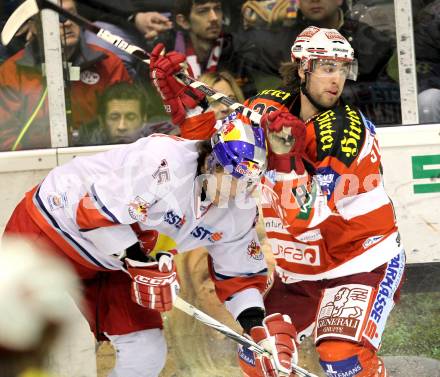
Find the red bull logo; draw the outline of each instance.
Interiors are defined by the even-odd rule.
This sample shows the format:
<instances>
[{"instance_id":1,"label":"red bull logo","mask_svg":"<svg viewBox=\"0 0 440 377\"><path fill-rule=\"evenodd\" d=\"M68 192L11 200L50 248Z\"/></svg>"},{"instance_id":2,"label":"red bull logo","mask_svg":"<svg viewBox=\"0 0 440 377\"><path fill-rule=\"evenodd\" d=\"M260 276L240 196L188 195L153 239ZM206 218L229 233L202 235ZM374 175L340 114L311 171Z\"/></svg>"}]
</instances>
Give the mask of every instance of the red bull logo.
<instances>
[{"instance_id":1,"label":"red bull logo","mask_svg":"<svg viewBox=\"0 0 440 377\"><path fill-rule=\"evenodd\" d=\"M233 123L230 123L226 125L222 131L223 135L226 135L230 133L235 127Z\"/></svg>"},{"instance_id":2,"label":"red bull logo","mask_svg":"<svg viewBox=\"0 0 440 377\"><path fill-rule=\"evenodd\" d=\"M137 196L128 206L128 211L131 217L135 220L141 222L145 222L147 219L148 210L150 206L151 205L141 198L142 197Z\"/></svg>"},{"instance_id":3,"label":"red bull logo","mask_svg":"<svg viewBox=\"0 0 440 377\"><path fill-rule=\"evenodd\" d=\"M255 178L260 176L261 170L258 164L252 161L243 161L237 165L235 169L236 172L246 177L248 177Z\"/></svg>"}]
</instances>

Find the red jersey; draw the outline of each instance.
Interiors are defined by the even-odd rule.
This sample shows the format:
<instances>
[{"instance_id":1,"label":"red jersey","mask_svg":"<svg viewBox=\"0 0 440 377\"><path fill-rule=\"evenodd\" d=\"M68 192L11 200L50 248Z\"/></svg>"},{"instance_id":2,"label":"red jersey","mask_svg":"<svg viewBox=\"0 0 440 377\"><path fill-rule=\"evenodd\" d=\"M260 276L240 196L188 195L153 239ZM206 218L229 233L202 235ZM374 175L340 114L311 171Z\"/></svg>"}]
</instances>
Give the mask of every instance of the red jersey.
<instances>
[{"instance_id":1,"label":"red jersey","mask_svg":"<svg viewBox=\"0 0 440 377\"><path fill-rule=\"evenodd\" d=\"M277 271L284 282L327 279L370 271L388 261L402 250L398 233L392 204L385 191L381 171L381 159L375 127L355 106L341 103L330 109L323 111L306 121L306 153L311 163L308 174L302 177L291 174L268 172L263 180L263 210L265 229L277 263ZM266 90L247 101L247 106L261 113L278 109L299 113L298 102L294 93L281 90Z\"/></svg>"},{"instance_id":2,"label":"red jersey","mask_svg":"<svg viewBox=\"0 0 440 377\"><path fill-rule=\"evenodd\" d=\"M375 127L355 106L341 103L330 109L322 112L305 122L306 132L306 152L311 164L308 168L309 173L299 178L295 173L285 174L268 171L262 181L262 204L266 233L277 263L277 271L284 282L290 283L295 281L329 279L372 270L390 260L402 250L392 204L385 191L381 171L381 159ZM299 114L297 94L280 89L276 90L264 90L247 101L246 105L261 114L279 109Z\"/></svg>"}]
</instances>

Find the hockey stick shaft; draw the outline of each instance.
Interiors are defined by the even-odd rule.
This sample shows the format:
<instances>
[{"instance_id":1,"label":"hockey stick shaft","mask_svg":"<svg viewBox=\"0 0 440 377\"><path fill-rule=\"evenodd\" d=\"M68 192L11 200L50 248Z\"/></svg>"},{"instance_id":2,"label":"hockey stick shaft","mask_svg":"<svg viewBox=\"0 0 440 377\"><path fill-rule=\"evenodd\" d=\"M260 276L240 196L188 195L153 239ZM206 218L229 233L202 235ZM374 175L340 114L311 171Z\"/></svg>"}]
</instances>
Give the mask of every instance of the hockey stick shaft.
<instances>
[{"instance_id":1,"label":"hockey stick shaft","mask_svg":"<svg viewBox=\"0 0 440 377\"><path fill-rule=\"evenodd\" d=\"M242 345L254 352L263 355L270 357L271 353L250 339L243 336L239 334L232 329L213 318L193 306L178 296L177 296L175 300L173 305L180 310L191 316L206 325L213 328Z\"/></svg>"},{"instance_id":2,"label":"hockey stick shaft","mask_svg":"<svg viewBox=\"0 0 440 377\"><path fill-rule=\"evenodd\" d=\"M13 36L28 19L37 13L39 9L50 9L60 14L69 19L93 33L99 38L109 43L146 64L149 64L149 55L146 51L139 47L129 43L122 38L114 34L109 31L98 27L85 18L77 14L72 13L53 3L47 0L26 0L10 17L5 26L2 32L2 40L4 44L9 43ZM227 96L214 90L205 84L181 72L174 75L186 85L199 90L209 97L217 101L242 114L254 123L259 124L262 116L256 112L233 100Z\"/></svg>"},{"instance_id":3,"label":"hockey stick shaft","mask_svg":"<svg viewBox=\"0 0 440 377\"><path fill-rule=\"evenodd\" d=\"M174 302L175 307L196 319L206 325L220 332L229 338L242 345L250 350L263 356L272 357L271 353L250 339L239 334L229 327L225 325L196 308L178 296ZM296 365L291 365L296 374L303 377L319 377Z\"/></svg>"}]
</instances>

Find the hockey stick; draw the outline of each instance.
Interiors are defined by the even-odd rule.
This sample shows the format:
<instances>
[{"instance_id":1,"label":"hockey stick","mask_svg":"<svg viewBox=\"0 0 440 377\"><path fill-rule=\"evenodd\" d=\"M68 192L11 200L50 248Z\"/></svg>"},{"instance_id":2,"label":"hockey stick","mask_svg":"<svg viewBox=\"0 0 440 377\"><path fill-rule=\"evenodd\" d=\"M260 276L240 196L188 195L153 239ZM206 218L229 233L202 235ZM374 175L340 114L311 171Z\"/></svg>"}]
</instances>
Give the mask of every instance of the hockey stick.
<instances>
[{"instance_id":1,"label":"hockey stick","mask_svg":"<svg viewBox=\"0 0 440 377\"><path fill-rule=\"evenodd\" d=\"M139 47L131 44L120 37L104 29L100 28L81 16L70 12L55 4L48 0L25 0L12 14L5 24L1 34L2 44L7 45L23 24L42 9L50 9L64 16L93 33L99 38L111 44L146 64L149 64L149 55L146 51ZM256 112L233 100L227 96L218 92L201 82L181 72L174 75L186 85L199 90L209 97L229 107L229 108L242 114L254 123L259 124L262 116Z\"/></svg>"},{"instance_id":2,"label":"hockey stick","mask_svg":"<svg viewBox=\"0 0 440 377\"><path fill-rule=\"evenodd\" d=\"M244 336L239 334L232 329L201 311L178 296L177 296L174 302L175 307L196 319L206 325L213 328L223 334L227 337L242 345L252 351L263 356L272 357L271 352L265 349L250 339ZM293 363L292 367L296 374L303 377L319 377L304 369L294 364Z\"/></svg>"}]
</instances>

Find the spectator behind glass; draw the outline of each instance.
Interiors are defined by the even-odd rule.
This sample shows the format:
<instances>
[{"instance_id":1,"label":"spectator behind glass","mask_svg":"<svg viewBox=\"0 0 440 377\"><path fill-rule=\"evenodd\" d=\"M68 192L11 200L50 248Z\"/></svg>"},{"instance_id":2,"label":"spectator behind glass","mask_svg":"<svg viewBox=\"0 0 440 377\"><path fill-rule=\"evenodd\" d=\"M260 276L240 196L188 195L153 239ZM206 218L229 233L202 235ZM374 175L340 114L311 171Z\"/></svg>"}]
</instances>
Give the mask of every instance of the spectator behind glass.
<instances>
[{"instance_id":1,"label":"spectator behind glass","mask_svg":"<svg viewBox=\"0 0 440 377\"><path fill-rule=\"evenodd\" d=\"M363 112L377 124L400 123L400 99L398 85L387 77L385 71L386 64L392 55L395 44L392 38L370 26L352 18L343 11L346 7L343 0L298 0L298 11L296 21L292 27L284 27L276 29L249 29L243 33L242 38L254 41L251 49L246 50L245 57L246 61L254 61L256 66L263 72L276 73L282 62L290 61L290 47L300 32L310 25L326 28L336 29L347 39L354 48L359 67L357 83L350 83L344 88L343 98L349 98L350 102L360 107Z\"/></svg>"},{"instance_id":2,"label":"spectator behind glass","mask_svg":"<svg viewBox=\"0 0 440 377\"><path fill-rule=\"evenodd\" d=\"M224 94L235 100L240 103L243 103L245 99L243 94L240 88L237 83L233 77L229 72L225 71L221 71L219 72L212 72L206 73L200 76L199 80L203 82L212 88L216 91ZM223 119L233 111L227 106L218 101L213 101L208 98L209 106L208 111L214 111L216 120Z\"/></svg>"},{"instance_id":3,"label":"spectator behind glass","mask_svg":"<svg viewBox=\"0 0 440 377\"><path fill-rule=\"evenodd\" d=\"M204 127L199 124L194 128L192 122L190 118L181 125L180 129L169 122L148 123L141 131L139 137L143 136L147 136L153 133L164 133L172 135L179 135L185 138L205 140L211 136L210 127ZM221 71L217 72L210 72L202 74L198 79L218 92L223 93L241 103L244 103L244 94L230 72L226 71ZM212 101L208 99L209 106L205 111L205 116L206 122L210 122L214 119L219 120L223 119L232 112L229 108L218 101Z\"/></svg>"},{"instance_id":4,"label":"spectator behind glass","mask_svg":"<svg viewBox=\"0 0 440 377\"><path fill-rule=\"evenodd\" d=\"M215 90L228 96L240 103L243 103L245 99L243 93L231 73L224 71L220 71L218 72L209 72L200 76L199 80L203 82ZM184 120L186 121L180 125L181 136L190 139L208 139L211 135L212 127L204 126L199 123L193 123L191 117ZM215 120L222 120L233 111L230 108L218 101L213 101L208 98L209 107L205 111L203 117L207 125ZM200 122L201 118L197 117L197 122Z\"/></svg>"},{"instance_id":5,"label":"spectator behind glass","mask_svg":"<svg viewBox=\"0 0 440 377\"><path fill-rule=\"evenodd\" d=\"M120 82L108 87L98 99L98 119L99 120L87 125L80 130L80 145L120 144L134 142L139 136L139 131L143 126L147 119L147 98L144 90L138 86L124 82Z\"/></svg>"},{"instance_id":6,"label":"spectator behind glass","mask_svg":"<svg viewBox=\"0 0 440 377\"><path fill-rule=\"evenodd\" d=\"M173 50L184 54L195 78L206 72L213 72L221 70L229 70L238 81L243 90L249 95L253 94L255 90L245 69L241 55L241 47L235 43L235 36L224 31L223 26L224 17L222 1L214 0L175 0L174 15L177 30L161 33L154 43L150 43L149 49L153 48L155 44L160 42L164 44L167 51Z\"/></svg>"},{"instance_id":7,"label":"spectator behind glass","mask_svg":"<svg viewBox=\"0 0 440 377\"><path fill-rule=\"evenodd\" d=\"M46 72L42 72L44 60L42 44L42 33L37 21L33 24L35 36L31 42L22 50L3 63L0 67L0 151L24 149L46 148L51 146L48 112L47 90L44 77ZM96 46L86 44L79 26L67 19L60 18L60 32L66 60L72 64L73 68L70 75L64 75L72 79L67 83L66 94L66 103L67 111L71 111L71 116L69 120L70 132L70 139L74 140L81 125L91 122L96 116L96 106L97 98L107 86L119 81L130 81L129 76L120 59L109 51ZM76 14L76 6L74 0L64 0L61 7ZM78 69L74 67L80 67L78 77L71 73Z\"/></svg>"},{"instance_id":8,"label":"spectator behind glass","mask_svg":"<svg viewBox=\"0 0 440 377\"><path fill-rule=\"evenodd\" d=\"M440 41L440 0L435 0L421 11L418 15L414 30L418 88L419 93L418 97L419 119L420 123L436 123L440 122L440 49L439 45Z\"/></svg>"},{"instance_id":9,"label":"spectator behind glass","mask_svg":"<svg viewBox=\"0 0 440 377\"><path fill-rule=\"evenodd\" d=\"M84 9L89 19L95 20L94 24L99 27L109 31L114 34L119 36L126 41L142 48L146 48L146 40L151 40L157 37L159 34L172 28L172 23L166 15L155 11L144 11L141 9L159 9L168 10L168 15L171 15L172 4L165 5L149 1L134 1L128 0L124 2L124 6L128 13L120 9L121 5L112 0L104 4L93 2L93 8L82 4L80 9ZM94 44L108 49L118 56L123 61L126 68L132 78L140 82L145 81L146 73L146 69L141 62L131 55L97 37L93 32L86 31L85 36L88 43Z\"/></svg>"}]
</instances>

